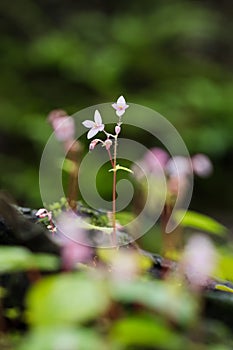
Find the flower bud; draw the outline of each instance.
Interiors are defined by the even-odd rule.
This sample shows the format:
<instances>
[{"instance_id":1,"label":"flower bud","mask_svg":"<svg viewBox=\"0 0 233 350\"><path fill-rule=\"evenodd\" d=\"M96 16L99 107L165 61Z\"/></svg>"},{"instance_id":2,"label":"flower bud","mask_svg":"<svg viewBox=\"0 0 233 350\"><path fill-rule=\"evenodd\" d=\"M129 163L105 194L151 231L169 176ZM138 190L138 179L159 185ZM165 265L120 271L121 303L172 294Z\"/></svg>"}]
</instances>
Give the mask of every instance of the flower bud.
<instances>
[{"instance_id":1,"label":"flower bud","mask_svg":"<svg viewBox=\"0 0 233 350\"><path fill-rule=\"evenodd\" d=\"M91 151L95 148L99 141L98 139L93 139L95 140L92 140L89 146L89 151Z\"/></svg>"},{"instance_id":2,"label":"flower bud","mask_svg":"<svg viewBox=\"0 0 233 350\"><path fill-rule=\"evenodd\" d=\"M106 150L109 150L112 145L112 141L109 139L107 139L104 143L104 144L106 148Z\"/></svg>"},{"instance_id":3,"label":"flower bud","mask_svg":"<svg viewBox=\"0 0 233 350\"><path fill-rule=\"evenodd\" d=\"M118 125L116 125L115 130L116 135L118 135L121 131L121 127Z\"/></svg>"}]
</instances>

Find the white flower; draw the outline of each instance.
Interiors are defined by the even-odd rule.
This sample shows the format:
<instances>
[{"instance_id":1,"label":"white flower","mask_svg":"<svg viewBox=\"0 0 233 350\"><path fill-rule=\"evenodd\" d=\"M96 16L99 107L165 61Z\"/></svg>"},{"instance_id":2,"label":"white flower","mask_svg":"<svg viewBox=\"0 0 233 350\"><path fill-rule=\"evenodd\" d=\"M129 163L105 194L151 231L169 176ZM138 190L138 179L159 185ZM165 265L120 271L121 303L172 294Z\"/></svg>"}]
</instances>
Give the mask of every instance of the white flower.
<instances>
[{"instance_id":1,"label":"white flower","mask_svg":"<svg viewBox=\"0 0 233 350\"><path fill-rule=\"evenodd\" d=\"M112 106L116 111L117 116L121 117L125 112L125 110L130 106L128 105L127 105L124 97L122 96L120 96L117 101L116 103L112 104Z\"/></svg>"},{"instance_id":2,"label":"white flower","mask_svg":"<svg viewBox=\"0 0 233 350\"><path fill-rule=\"evenodd\" d=\"M102 118L99 111L97 110L96 109L94 116L94 121L89 120L85 120L82 124L87 128L90 128L89 133L88 131L87 138L89 139L93 137L99 132L103 131L104 129L104 125L102 122Z\"/></svg>"}]
</instances>

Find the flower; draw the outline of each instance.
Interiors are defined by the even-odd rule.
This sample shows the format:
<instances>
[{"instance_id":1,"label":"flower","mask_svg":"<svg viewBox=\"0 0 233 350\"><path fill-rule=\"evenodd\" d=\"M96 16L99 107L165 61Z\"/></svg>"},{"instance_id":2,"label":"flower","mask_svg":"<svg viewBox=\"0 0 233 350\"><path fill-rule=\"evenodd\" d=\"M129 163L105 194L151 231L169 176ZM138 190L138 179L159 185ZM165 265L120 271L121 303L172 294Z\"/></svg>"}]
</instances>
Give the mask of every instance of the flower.
<instances>
[{"instance_id":1,"label":"flower","mask_svg":"<svg viewBox=\"0 0 233 350\"><path fill-rule=\"evenodd\" d=\"M196 174L201 177L205 177L209 176L212 172L213 170L213 166L210 160L206 155L202 154L197 154L192 157L192 163L193 169Z\"/></svg>"},{"instance_id":2,"label":"flower","mask_svg":"<svg viewBox=\"0 0 233 350\"><path fill-rule=\"evenodd\" d=\"M166 165L165 170L167 174L171 177L176 176L184 176L192 174L192 165L190 160L188 157L180 156L175 156L172 158L170 158Z\"/></svg>"},{"instance_id":3,"label":"flower","mask_svg":"<svg viewBox=\"0 0 233 350\"><path fill-rule=\"evenodd\" d=\"M42 208L38 210L35 215L40 218L43 218L47 217L49 221L50 220L52 219L52 214L51 212L46 210L45 208Z\"/></svg>"},{"instance_id":4,"label":"flower","mask_svg":"<svg viewBox=\"0 0 233 350\"><path fill-rule=\"evenodd\" d=\"M94 121L89 120L85 120L82 124L87 128L90 128L89 133L88 131L87 138L89 139L93 137L99 132L103 131L104 129L104 125L102 122L102 118L99 111L97 110L96 109L94 116Z\"/></svg>"},{"instance_id":5,"label":"flower","mask_svg":"<svg viewBox=\"0 0 233 350\"><path fill-rule=\"evenodd\" d=\"M204 287L208 284L209 277L213 272L216 266L217 262L217 254L213 244L209 238L202 235L196 235L190 238L185 248L184 254L182 259L180 267L183 272L190 283L192 288L196 290L202 289Z\"/></svg>"},{"instance_id":6,"label":"flower","mask_svg":"<svg viewBox=\"0 0 233 350\"><path fill-rule=\"evenodd\" d=\"M67 141L74 140L75 130L75 124L73 118L68 116L62 116L64 117L59 117L54 119L52 122L52 126L54 130L56 137L59 141L65 142Z\"/></svg>"},{"instance_id":7,"label":"flower","mask_svg":"<svg viewBox=\"0 0 233 350\"><path fill-rule=\"evenodd\" d=\"M130 106L128 105L127 105L124 97L122 96L120 96L117 100L117 102L113 104L112 105L112 106L116 111L117 116L121 117L125 112L125 110Z\"/></svg>"}]
</instances>

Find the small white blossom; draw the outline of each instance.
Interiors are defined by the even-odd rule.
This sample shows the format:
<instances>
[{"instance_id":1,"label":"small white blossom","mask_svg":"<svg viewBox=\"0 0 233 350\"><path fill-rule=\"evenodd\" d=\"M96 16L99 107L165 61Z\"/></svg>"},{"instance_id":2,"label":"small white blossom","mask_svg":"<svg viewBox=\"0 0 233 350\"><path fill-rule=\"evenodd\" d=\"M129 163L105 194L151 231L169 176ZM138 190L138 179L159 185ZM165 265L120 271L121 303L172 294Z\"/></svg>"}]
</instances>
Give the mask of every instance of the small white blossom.
<instances>
[{"instance_id":1,"label":"small white blossom","mask_svg":"<svg viewBox=\"0 0 233 350\"><path fill-rule=\"evenodd\" d=\"M117 102L113 104L112 105L112 106L116 111L117 116L121 117L125 112L125 110L130 106L128 105L127 105L124 97L122 96L120 96L117 100Z\"/></svg>"},{"instance_id":2,"label":"small white blossom","mask_svg":"<svg viewBox=\"0 0 233 350\"><path fill-rule=\"evenodd\" d=\"M88 140L89 139L93 137L99 132L100 132L104 130L104 125L102 122L102 118L99 111L97 110L96 109L94 116L94 121L88 120L86 120L82 123L85 127L90 129L87 135Z\"/></svg>"}]
</instances>

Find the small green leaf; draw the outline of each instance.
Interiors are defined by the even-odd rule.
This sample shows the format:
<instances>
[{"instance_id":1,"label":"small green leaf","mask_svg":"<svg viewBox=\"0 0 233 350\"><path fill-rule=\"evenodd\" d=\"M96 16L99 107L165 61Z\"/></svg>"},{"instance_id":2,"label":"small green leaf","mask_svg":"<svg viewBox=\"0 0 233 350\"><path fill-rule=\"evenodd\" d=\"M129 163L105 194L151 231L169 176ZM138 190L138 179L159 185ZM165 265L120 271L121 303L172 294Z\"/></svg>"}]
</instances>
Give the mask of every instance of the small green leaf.
<instances>
[{"instance_id":1,"label":"small green leaf","mask_svg":"<svg viewBox=\"0 0 233 350\"><path fill-rule=\"evenodd\" d=\"M117 164L115 169L113 168L108 171L110 172L114 172L115 171L122 170L133 174L133 171L130 169L126 167L121 166L118 164Z\"/></svg>"},{"instance_id":2,"label":"small green leaf","mask_svg":"<svg viewBox=\"0 0 233 350\"><path fill-rule=\"evenodd\" d=\"M190 227L198 230L202 230L210 233L218 235L222 235L226 234L227 230L226 228L215 220L205 215L192 211L187 211L185 214L183 210L180 210L175 213L175 220L180 223L181 226L186 227Z\"/></svg>"}]
</instances>

